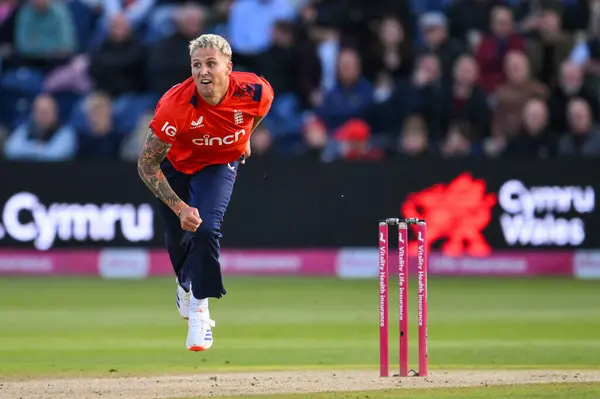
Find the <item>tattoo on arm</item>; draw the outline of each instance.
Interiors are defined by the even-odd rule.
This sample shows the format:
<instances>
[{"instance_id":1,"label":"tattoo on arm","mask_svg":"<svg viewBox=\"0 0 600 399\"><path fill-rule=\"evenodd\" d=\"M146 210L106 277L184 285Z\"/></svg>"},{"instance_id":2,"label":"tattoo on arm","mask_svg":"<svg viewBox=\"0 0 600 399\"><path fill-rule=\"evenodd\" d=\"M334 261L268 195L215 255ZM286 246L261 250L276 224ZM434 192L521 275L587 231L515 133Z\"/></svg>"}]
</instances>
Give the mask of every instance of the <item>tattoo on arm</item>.
<instances>
[{"instance_id":1,"label":"tattoo on arm","mask_svg":"<svg viewBox=\"0 0 600 399\"><path fill-rule=\"evenodd\" d=\"M172 145L164 142L157 137L151 128L147 134L146 139L138 159L138 174L147 187L163 202L168 206L176 213L187 206L177 195L170 186L160 167L160 163L163 161Z\"/></svg>"}]
</instances>

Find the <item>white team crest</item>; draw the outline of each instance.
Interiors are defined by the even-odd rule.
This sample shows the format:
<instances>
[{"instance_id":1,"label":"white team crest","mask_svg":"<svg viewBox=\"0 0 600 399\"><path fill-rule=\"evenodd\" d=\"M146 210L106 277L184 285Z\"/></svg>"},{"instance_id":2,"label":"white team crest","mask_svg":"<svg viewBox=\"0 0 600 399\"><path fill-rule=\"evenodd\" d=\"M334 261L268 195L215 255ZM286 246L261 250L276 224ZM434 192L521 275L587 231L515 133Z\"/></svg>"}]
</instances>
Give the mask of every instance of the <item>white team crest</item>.
<instances>
[{"instance_id":1,"label":"white team crest","mask_svg":"<svg viewBox=\"0 0 600 399\"><path fill-rule=\"evenodd\" d=\"M243 119L243 112L238 110L234 110L234 122L237 126L237 124L241 124L244 122Z\"/></svg>"},{"instance_id":2,"label":"white team crest","mask_svg":"<svg viewBox=\"0 0 600 399\"><path fill-rule=\"evenodd\" d=\"M203 116L200 116L197 121L193 121L193 119L191 123L192 128L202 127L203 125Z\"/></svg>"}]
</instances>

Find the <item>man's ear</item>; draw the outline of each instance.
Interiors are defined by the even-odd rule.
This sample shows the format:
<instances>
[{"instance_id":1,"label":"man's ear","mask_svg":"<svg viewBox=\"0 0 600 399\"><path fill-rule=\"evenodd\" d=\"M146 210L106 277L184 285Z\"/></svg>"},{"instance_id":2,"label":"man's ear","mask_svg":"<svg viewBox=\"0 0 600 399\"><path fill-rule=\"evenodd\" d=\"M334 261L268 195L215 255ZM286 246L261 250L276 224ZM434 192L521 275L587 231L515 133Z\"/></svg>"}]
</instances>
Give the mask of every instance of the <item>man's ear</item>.
<instances>
[{"instance_id":1,"label":"man's ear","mask_svg":"<svg viewBox=\"0 0 600 399\"><path fill-rule=\"evenodd\" d=\"M233 66L232 62L230 60L227 65L227 73L225 74L229 75L232 72Z\"/></svg>"}]
</instances>

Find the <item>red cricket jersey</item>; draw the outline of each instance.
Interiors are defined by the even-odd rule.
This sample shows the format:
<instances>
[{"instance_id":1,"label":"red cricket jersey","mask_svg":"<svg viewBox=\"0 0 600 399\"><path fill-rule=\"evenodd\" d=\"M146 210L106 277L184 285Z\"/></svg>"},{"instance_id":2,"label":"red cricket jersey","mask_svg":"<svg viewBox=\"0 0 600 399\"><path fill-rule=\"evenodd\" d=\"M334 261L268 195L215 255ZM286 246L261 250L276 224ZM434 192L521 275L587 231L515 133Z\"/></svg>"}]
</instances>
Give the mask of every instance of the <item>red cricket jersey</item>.
<instances>
[{"instance_id":1,"label":"red cricket jersey","mask_svg":"<svg viewBox=\"0 0 600 399\"><path fill-rule=\"evenodd\" d=\"M229 76L229 86L224 100L216 106L209 105L197 91L194 81L192 77L168 90L159 101L155 110L155 114L149 126L161 140L172 145L167 157L177 171L188 174L193 174L210 165L230 163L236 161L243 155L250 136L255 117L264 117L270 109L274 96L274 92L270 84L263 78L252 73L232 72Z\"/></svg>"}]
</instances>

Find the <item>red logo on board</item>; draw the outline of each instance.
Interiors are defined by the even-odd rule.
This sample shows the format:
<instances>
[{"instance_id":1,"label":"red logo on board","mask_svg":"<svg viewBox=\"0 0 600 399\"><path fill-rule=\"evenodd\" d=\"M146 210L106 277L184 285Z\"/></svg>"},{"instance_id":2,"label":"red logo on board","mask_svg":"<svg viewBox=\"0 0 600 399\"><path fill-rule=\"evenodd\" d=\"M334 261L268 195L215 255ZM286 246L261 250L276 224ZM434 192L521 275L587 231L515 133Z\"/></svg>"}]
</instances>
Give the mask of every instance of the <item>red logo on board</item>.
<instances>
[{"instance_id":1,"label":"red logo on board","mask_svg":"<svg viewBox=\"0 0 600 399\"><path fill-rule=\"evenodd\" d=\"M475 179L468 173L463 173L447 184L436 184L419 192L410 194L402 206L403 217L415 217L426 220L427 228L428 246L435 242L442 241L441 250L444 254L451 256L467 255L472 256L485 256L490 254L491 249L481 232L489 225L492 216L491 212L498 199L495 194L486 192L486 185L483 179ZM416 245L409 247L410 253L416 253Z\"/></svg>"}]
</instances>

